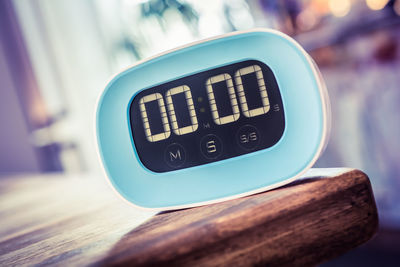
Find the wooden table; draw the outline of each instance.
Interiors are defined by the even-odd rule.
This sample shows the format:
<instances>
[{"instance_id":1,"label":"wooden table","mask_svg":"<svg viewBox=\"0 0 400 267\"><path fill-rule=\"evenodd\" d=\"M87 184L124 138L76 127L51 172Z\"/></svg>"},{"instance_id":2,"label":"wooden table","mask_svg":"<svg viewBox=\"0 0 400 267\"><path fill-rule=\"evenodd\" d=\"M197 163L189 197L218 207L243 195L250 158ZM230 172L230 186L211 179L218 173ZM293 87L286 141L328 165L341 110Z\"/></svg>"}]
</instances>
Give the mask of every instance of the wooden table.
<instances>
[{"instance_id":1,"label":"wooden table","mask_svg":"<svg viewBox=\"0 0 400 267\"><path fill-rule=\"evenodd\" d=\"M12 177L0 178L0 266L27 265L119 265L129 263L136 266L147 265L161 266L166 265L198 266L215 265L237 266L254 265L282 266L287 265L315 265L335 257L369 240L376 231L378 223L377 211L368 177L362 171L347 169L312 169L303 179L284 187L248 197L207 206L158 214L133 208L114 194L101 178L89 177L70 177L51 175L31 177Z\"/></svg>"}]
</instances>

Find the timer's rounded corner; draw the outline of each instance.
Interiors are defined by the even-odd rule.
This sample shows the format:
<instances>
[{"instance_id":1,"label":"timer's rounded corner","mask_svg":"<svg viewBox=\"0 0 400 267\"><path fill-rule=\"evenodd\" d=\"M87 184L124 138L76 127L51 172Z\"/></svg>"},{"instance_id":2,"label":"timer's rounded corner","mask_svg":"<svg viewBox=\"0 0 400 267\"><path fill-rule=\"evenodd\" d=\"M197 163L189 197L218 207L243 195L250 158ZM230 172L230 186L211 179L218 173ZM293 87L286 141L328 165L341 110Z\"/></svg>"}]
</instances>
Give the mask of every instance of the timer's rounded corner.
<instances>
[{"instance_id":1,"label":"timer's rounded corner","mask_svg":"<svg viewBox=\"0 0 400 267\"><path fill-rule=\"evenodd\" d=\"M327 144L330 125L329 101L324 83L315 64L307 53L291 38L277 31L261 29L228 34L198 42L164 53L137 64L118 74L109 82L98 101L96 116L96 130L99 153L109 180L118 193L136 207L153 210L170 210L203 205L227 200L260 192L278 187L293 181L313 165ZM130 107L134 98L145 89L203 71L245 60L256 60L266 64L272 71L278 85L284 111L285 124L282 136L274 145L265 149L231 158L197 166L160 173L152 171L143 164L137 151L131 129Z\"/></svg>"}]
</instances>

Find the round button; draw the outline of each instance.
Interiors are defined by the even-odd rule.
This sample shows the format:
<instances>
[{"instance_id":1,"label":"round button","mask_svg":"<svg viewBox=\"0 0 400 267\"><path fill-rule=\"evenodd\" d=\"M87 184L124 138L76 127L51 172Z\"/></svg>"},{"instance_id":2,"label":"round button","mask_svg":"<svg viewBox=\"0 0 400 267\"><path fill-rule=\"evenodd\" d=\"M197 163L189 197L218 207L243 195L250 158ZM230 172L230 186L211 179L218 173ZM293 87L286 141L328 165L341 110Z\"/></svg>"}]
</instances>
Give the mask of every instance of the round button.
<instances>
[{"instance_id":1,"label":"round button","mask_svg":"<svg viewBox=\"0 0 400 267\"><path fill-rule=\"evenodd\" d=\"M238 130L236 137L238 142L240 146L241 147L246 150L252 150L256 148L259 143L260 139L260 136L258 131L255 126L249 125L245 125Z\"/></svg>"},{"instance_id":2,"label":"round button","mask_svg":"<svg viewBox=\"0 0 400 267\"><path fill-rule=\"evenodd\" d=\"M165 151L165 160L168 165L172 167L178 167L182 165L185 161L186 157L186 153L184 147L181 145L177 143L173 143L169 145L168 145Z\"/></svg>"},{"instance_id":3,"label":"round button","mask_svg":"<svg viewBox=\"0 0 400 267\"><path fill-rule=\"evenodd\" d=\"M221 139L217 136L213 134L208 134L201 139L200 145L201 151L204 156L209 159L214 159L220 156L223 148Z\"/></svg>"}]
</instances>

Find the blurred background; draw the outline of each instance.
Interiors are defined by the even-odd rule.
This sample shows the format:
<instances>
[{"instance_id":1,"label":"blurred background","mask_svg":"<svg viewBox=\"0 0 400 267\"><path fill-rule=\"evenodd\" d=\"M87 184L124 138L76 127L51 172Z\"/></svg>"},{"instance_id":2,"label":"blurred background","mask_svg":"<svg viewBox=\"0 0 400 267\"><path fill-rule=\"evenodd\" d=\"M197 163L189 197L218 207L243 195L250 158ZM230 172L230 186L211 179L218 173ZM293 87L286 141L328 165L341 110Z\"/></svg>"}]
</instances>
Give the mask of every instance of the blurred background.
<instances>
[{"instance_id":1,"label":"blurred background","mask_svg":"<svg viewBox=\"0 0 400 267\"><path fill-rule=\"evenodd\" d=\"M330 142L326 151L317 163L317 167L351 167L361 169L370 176L380 216L380 231L376 238L367 244L327 264L326 266L353 266L361 263L366 266L395 262L400 252L400 83L400 0L201 0L113 0L0 0L0 179L11 174L66 173L99 173L100 167L96 153L93 127L94 113L97 97L113 74L142 59L186 43L229 32L257 27L266 27L281 30L294 38L308 51L318 64L326 81L332 105L333 124Z\"/></svg>"}]
</instances>

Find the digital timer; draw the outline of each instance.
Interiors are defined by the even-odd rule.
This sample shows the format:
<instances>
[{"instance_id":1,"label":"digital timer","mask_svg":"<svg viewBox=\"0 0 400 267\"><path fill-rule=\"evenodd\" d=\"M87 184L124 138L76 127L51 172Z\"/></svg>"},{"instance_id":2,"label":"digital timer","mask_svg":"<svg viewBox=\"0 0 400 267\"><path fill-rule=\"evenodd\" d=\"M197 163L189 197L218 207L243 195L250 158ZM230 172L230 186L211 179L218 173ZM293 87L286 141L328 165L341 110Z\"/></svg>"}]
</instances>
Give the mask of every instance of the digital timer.
<instances>
[{"instance_id":1,"label":"digital timer","mask_svg":"<svg viewBox=\"0 0 400 267\"><path fill-rule=\"evenodd\" d=\"M162 54L137 64L119 74L108 84L99 101L97 113L97 134L100 154L111 183L124 198L140 207L166 210L206 204L267 190L290 182L312 166L326 145L329 128L329 103L323 81L316 66L310 57L293 39L276 31L259 29L250 31L233 33L194 43Z\"/></svg>"},{"instance_id":2,"label":"digital timer","mask_svg":"<svg viewBox=\"0 0 400 267\"><path fill-rule=\"evenodd\" d=\"M245 60L239 62L211 69L174 80L142 91L135 96L130 106L130 118L132 135L138 156L145 167L154 172L166 172L210 163L250 153L270 147L279 141L284 131L285 123L283 106L277 83L271 69L264 63L254 60Z\"/></svg>"}]
</instances>

